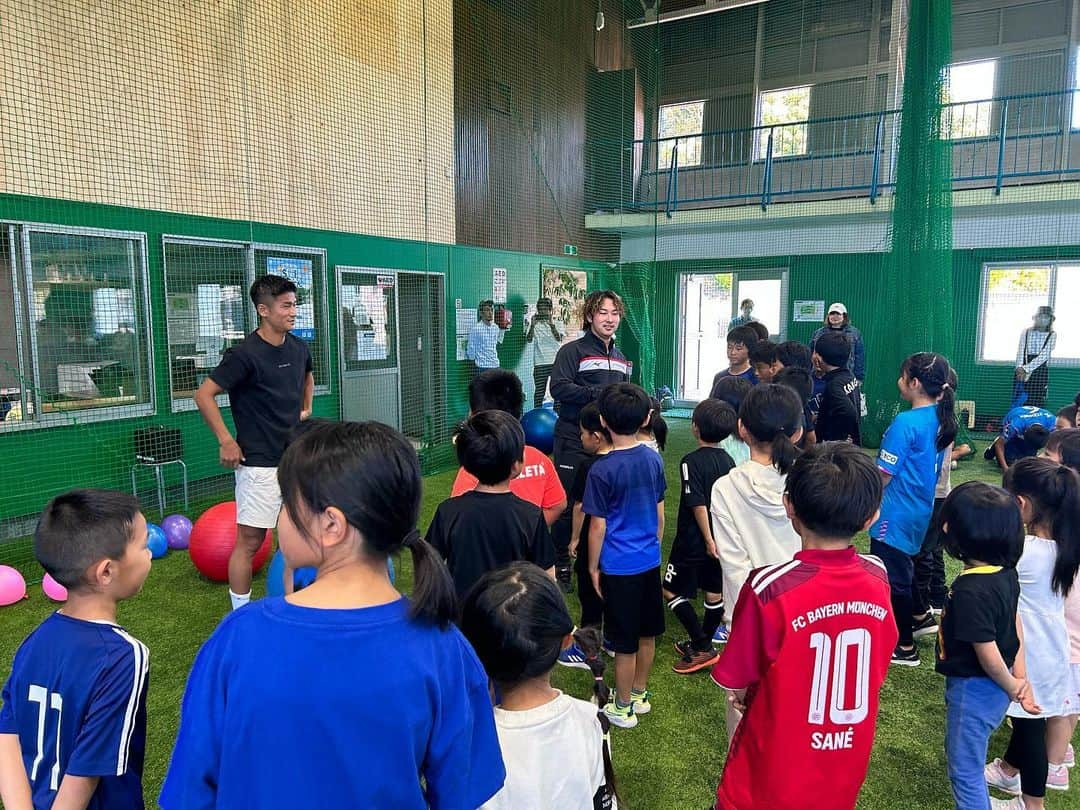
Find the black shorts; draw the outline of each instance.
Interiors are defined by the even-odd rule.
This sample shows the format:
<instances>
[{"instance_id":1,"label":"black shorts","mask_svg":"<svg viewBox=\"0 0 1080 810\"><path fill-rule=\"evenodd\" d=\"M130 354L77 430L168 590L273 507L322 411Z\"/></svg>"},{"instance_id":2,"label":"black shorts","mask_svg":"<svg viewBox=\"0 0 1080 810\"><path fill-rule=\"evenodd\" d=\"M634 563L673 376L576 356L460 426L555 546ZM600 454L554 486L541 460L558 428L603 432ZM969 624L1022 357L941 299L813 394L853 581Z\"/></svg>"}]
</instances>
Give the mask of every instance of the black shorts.
<instances>
[{"instance_id":1,"label":"black shorts","mask_svg":"<svg viewBox=\"0 0 1080 810\"><path fill-rule=\"evenodd\" d=\"M638 652L639 639L661 636L665 628L664 604L662 598L659 567L642 573L630 575L615 575L601 574L601 586L604 603L604 634L611 648L617 653L632 654Z\"/></svg>"},{"instance_id":2,"label":"black shorts","mask_svg":"<svg viewBox=\"0 0 1080 810\"><path fill-rule=\"evenodd\" d=\"M708 593L723 594L723 577L720 562L715 558L707 555L703 557L680 554L678 547L673 547L663 573L662 584L663 589L678 596L688 599L695 598L699 589Z\"/></svg>"}]
</instances>

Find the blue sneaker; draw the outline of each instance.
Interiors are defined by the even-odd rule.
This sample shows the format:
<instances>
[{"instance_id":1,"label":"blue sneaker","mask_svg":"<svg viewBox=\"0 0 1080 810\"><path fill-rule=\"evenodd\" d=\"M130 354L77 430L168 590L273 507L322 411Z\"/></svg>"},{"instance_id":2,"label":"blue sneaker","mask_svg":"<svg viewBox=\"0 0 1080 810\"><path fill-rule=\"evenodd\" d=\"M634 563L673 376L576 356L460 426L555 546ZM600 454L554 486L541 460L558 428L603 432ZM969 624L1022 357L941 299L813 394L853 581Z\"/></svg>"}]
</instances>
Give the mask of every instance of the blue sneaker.
<instances>
[{"instance_id":1,"label":"blue sneaker","mask_svg":"<svg viewBox=\"0 0 1080 810\"><path fill-rule=\"evenodd\" d=\"M713 645L724 645L728 642L729 636L729 630L725 625L721 624L714 633L712 640Z\"/></svg>"},{"instance_id":2,"label":"blue sneaker","mask_svg":"<svg viewBox=\"0 0 1080 810\"><path fill-rule=\"evenodd\" d=\"M558 664L568 667L574 668L589 669L585 654L576 643L573 643L561 652L558 658Z\"/></svg>"}]
</instances>

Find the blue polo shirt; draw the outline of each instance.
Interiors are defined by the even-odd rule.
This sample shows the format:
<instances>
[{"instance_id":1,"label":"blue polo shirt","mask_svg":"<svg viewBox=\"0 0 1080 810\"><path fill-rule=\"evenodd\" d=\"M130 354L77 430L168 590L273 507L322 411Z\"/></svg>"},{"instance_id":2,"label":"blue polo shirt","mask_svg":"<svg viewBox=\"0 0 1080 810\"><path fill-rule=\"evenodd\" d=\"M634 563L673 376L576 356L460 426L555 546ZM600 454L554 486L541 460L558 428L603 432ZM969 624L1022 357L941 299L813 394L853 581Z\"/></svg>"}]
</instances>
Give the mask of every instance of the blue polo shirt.
<instances>
[{"instance_id":1,"label":"blue polo shirt","mask_svg":"<svg viewBox=\"0 0 1080 810\"><path fill-rule=\"evenodd\" d=\"M1012 409L1004 417L1001 430L1001 435L1005 442L1005 452L1006 462L1010 464L1021 458L1034 455L1036 451L1031 449L1024 438L1024 432L1033 425L1042 425L1049 431L1055 430L1056 418L1054 414L1047 410L1032 406L1021 406Z\"/></svg>"},{"instance_id":2,"label":"blue polo shirt","mask_svg":"<svg viewBox=\"0 0 1080 810\"><path fill-rule=\"evenodd\" d=\"M606 519L606 531L600 557L600 570L609 575L634 575L659 567L661 553L658 527L657 504L664 500L666 485L663 464L658 453L644 444L630 448L614 450L596 459L589 472L582 504L584 514Z\"/></svg>"},{"instance_id":3,"label":"blue polo shirt","mask_svg":"<svg viewBox=\"0 0 1080 810\"><path fill-rule=\"evenodd\" d=\"M878 468L893 477L884 490L879 519L870 527L870 536L910 555L916 554L921 547L932 513L937 481L945 450L937 450L936 443L939 424L936 406L925 406L898 414L883 437L877 460Z\"/></svg>"}]
</instances>

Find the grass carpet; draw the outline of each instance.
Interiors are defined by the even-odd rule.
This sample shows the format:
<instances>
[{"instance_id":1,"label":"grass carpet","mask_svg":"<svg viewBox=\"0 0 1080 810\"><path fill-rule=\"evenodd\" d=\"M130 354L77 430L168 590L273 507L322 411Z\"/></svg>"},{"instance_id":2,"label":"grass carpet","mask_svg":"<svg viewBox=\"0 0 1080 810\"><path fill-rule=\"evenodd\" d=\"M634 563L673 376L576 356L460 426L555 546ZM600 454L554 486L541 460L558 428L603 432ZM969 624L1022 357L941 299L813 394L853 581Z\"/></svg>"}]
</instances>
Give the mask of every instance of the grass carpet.
<instances>
[{"instance_id":1,"label":"grass carpet","mask_svg":"<svg viewBox=\"0 0 1080 810\"><path fill-rule=\"evenodd\" d=\"M613 759L627 808L688 808L695 810L711 807L725 755L724 697L704 673L681 677L670 672L674 659L671 642L679 637L677 621L668 615L668 632L660 644L651 683L654 710L633 730L613 730ZM120 606L119 621L150 647L152 664L148 714L148 748L145 769L146 799L153 806L165 773L177 726L184 682L196 652L228 609L227 587L202 580L183 552L173 552L156 562L141 595ZM952 806L943 757L943 679L933 671L933 638L919 640L923 664L918 668L893 668L883 688L877 736L868 776L858 807L863 808L947 808ZM22 639L55 608L34 585L29 601L0 610L0 668L5 678L15 651ZM664 456L670 496L666 504L665 558L673 536L678 504L678 461L694 444L687 420L672 419L668 448ZM449 494L452 472L426 478L421 525L426 526L439 502ZM587 671L556 668L554 684L568 693L587 699L592 686ZM974 478L999 482L992 468L980 459L964 463L953 475L953 484ZM1080 807L1080 786L1073 793L1050 793L1050 807ZM408 555L398 563L399 585L407 591L412 576ZM991 743L991 755L1001 755L1006 743L1001 729ZM266 580L260 575L253 586L258 597L264 589ZM569 597L572 614L580 613L575 597ZM949 580L957 574L959 567L950 560ZM807 808L814 805L813 797L807 797ZM763 780L779 775L762 774Z\"/></svg>"}]
</instances>

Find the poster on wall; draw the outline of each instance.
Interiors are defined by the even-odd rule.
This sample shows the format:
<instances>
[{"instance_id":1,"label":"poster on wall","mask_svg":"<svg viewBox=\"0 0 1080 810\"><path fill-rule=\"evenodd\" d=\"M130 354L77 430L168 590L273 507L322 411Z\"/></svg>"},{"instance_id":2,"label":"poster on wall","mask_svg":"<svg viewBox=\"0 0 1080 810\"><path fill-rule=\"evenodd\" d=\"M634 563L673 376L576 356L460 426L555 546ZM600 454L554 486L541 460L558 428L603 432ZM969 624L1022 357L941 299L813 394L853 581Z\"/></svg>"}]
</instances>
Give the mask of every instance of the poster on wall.
<instances>
[{"instance_id":1,"label":"poster on wall","mask_svg":"<svg viewBox=\"0 0 1080 810\"><path fill-rule=\"evenodd\" d=\"M585 271L543 265L542 272L541 297L551 298L553 309L552 318L557 323L566 325L564 343L577 339L583 332L581 325L583 321L583 307L588 287L588 277Z\"/></svg>"},{"instance_id":2,"label":"poster on wall","mask_svg":"<svg viewBox=\"0 0 1080 810\"><path fill-rule=\"evenodd\" d=\"M492 270L492 299L495 304L505 304L507 300L507 268L494 267Z\"/></svg>"},{"instance_id":3,"label":"poster on wall","mask_svg":"<svg viewBox=\"0 0 1080 810\"><path fill-rule=\"evenodd\" d=\"M315 339L314 293L313 284L313 262L309 259L274 257L267 257L267 272L287 278L297 286L297 298L296 319L294 327L291 331L296 337L309 342Z\"/></svg>"},{"instance_id":4,"label":"poster on wall","mask_svg":"<svg viewBox=\"0 0 1080 810\"><path fill-rule=\"evenodd\" d=\"M825 302L822 300L797 300L794 302L793 317L794 322L823 322L824 316Z\"/></svg>"},{"instance_id":5,"label":"poster on wall","mask_svg":"<svg viewBox=\"0 0 1080 810\"><path fill-rule=\"evenodd\" d=\"M455 329L456 361L463 361L467 359L466 353L467 349L469 333L473 326L477 321L477 309L457 308L455 311L456 316Z\"/></svg>"}]
</instances>

